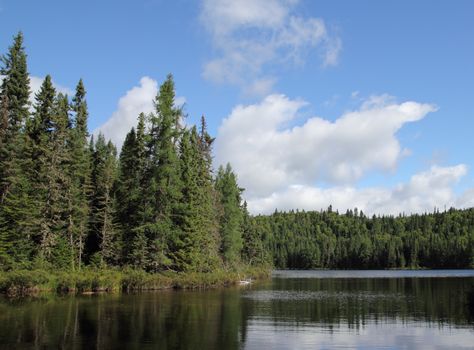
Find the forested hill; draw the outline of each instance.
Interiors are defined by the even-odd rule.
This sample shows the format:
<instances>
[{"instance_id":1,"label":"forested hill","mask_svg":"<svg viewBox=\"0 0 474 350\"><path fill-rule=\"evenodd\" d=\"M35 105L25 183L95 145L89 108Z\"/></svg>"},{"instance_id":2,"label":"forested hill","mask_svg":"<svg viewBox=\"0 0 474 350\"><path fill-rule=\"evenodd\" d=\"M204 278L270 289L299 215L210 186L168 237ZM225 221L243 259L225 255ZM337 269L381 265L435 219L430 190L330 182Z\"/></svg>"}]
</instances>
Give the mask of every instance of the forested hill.
<instances>
[{"instance_id":1,"label":"forested hill","mask_svg":"<svg viewBox=\"0 0 474 350\"><path fill-rule=\"evenodd\" d=\"M271 263L280 268L320 268L461 267L473 266L474 260L474 210L452 210L442 213L394 217L368 218L356 211L340 215L330 210L323 212L294 212L252 217L248 213L236 176L230 166L220 167L215 175L212 170L212 147L214 139L208 134L204 117L199 128L182 126L183 111L174 104L175 92L174 82L171 75L163 82L155 99L155 112L137 115L137 125L129 131L119 155L113 144L101 135L92 138L88 132L88 112L85 84L79 79L73 98L56 92L50 76L46 76L39 91L31 97L26 55L23 45L23 35L19 33L2 59L0 73L3 78L0 87L0 270L44 268L48 269L79 270L83 267L127 267L153 272L168 270L190 272L209 272L219 268L230 269L243 265L264 265Z\"/></svg>"},{"instance_id":2,"label":"forested hill","mask_svg":"<svg viewBox=\"0 0 474 350\"><path fill-rule=\"evenodd\" d=\"M474 268L474 209L459 210L453 209L443 212L436 211L430 214L403 216L367 217L361 212L349 210L343 216L329 208L326 212L303 212L275 213L269 216L257 216L252 219L252 229L262 234L268 250L273 257L274 265L278 268L363 268Z\"/></svg>"}]
</instances>

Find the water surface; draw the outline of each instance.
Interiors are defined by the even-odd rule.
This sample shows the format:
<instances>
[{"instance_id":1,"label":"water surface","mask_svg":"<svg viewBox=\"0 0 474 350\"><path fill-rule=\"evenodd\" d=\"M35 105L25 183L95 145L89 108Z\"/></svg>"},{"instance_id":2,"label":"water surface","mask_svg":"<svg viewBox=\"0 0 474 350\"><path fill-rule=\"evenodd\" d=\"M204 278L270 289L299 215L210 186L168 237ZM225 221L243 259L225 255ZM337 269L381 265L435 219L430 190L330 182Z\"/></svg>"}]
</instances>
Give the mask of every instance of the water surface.
<instances>
[{"instance_id":1,"label":"water surface","mask_svg":"<svg viewBox=\"0 0 474 350\"><path fill-rule=\"evenodd\" d=\"M45 295L39 298L0 301L0 347L8 349L60 348L77 349L302 349L474 349L474 270L428 271L275 271L271 280L253 284L249 287L204 291L173 291L127 294L58 297Z\"/></svg>"}]
</instances>

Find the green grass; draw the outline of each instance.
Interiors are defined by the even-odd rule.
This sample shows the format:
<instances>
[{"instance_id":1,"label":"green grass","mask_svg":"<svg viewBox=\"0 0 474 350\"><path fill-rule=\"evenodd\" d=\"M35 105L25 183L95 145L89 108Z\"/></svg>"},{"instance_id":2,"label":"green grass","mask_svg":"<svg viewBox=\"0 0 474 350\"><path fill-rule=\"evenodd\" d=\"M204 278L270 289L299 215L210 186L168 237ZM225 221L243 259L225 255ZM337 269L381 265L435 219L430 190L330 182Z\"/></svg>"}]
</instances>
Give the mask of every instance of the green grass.
<instances>
[{"instance_id":1,"label":"green grass","mask_svg":"<svg viewBox=\"0 0 474 350\"><path fill-rule=\"evenodd\" d=\"M270 277L270 267L254 267L244 266L234 269L218 269L210 273L190 272L185 273L169 271L158 273L149 273L139 270L127 269L98 269L86 268L79 271L53 271L40 269L32 270L16 270L5 272L0 272L0 292L12 296L25 296L44 291L63 293L117 292L122 291L137 291L171 289L206 289L222 287L237 284L240 280L249 278L256 279L264 279Z\"/></svg>"}]
</instances>

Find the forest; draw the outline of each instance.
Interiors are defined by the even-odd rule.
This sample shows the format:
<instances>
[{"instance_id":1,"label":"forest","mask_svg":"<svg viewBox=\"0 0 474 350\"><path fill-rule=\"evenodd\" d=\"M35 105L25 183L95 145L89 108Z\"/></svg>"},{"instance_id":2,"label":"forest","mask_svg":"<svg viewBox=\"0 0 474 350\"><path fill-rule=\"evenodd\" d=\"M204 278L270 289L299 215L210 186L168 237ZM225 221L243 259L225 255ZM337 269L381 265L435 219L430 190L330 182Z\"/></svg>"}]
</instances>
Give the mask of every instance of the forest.
<instances>
[{"instance_id":1,"label":"forest","mask_svg":"<svg viewBox=\"0 0 474 350\"><path fill-rule=\"evenodd\" d=\"M0 263L4 270L16 269L45 268L79 270L84 266L106 267L125 266L150 272L169 270L208 272L220 267L232 268L244 261L260 264L263 246L256 243L256 238L248 236L246 228L250 221L241 197L242 191L230 166L220 167L214 177L212 166L212 146L214 139L207 133L204 116L199 127L183 127L183 110L174 106L175 86L171 75L163 82L156 97L154 113L137 115L137 125L129 131L119 155L115 146L102 135L95 137L88 132L88 112L85 85L79 79L73 99L55 91L50 75L46 76L31 106L29 77L22 33L18 33L3 60L0 74L4 77L0 89Z\"/></svg>"},{"instance_id":2,"label":"forest","mask_svg":"<svg viewBox=\"0 0 474 350\"><path fill-rule=\"evenodd\" d=\"M443 212L436 210L432 213L391 216L367 216L357 209L347 210L345 214L339 214L330 207L326 210L319 212L292 211L287 213L276 212L269 216L257 216L252 219L252 229L258 231L266 244L266 251L270 252L275 268L307 269L322 268L349 269L428 268L474 268L474 208L462 210L452 208Z\"/></svg>"},{"instance_id":3,"label":"forest","mask_svg":"<svg viewBox=\"0 0 474 350\"><path fill-rule=\"evenodd\" d=\"M137 124L129 132L120 151L102 135L89 135L86 90L81 78L72 97L56 92L50 75L46 76L39 91L31 97L27 59L21 31L1 60L0 75L4 77L0 87L0 270L34 269L38 268L77 271L89 266L100 268L128 267L142 271L211 272L217 269L232 269L241 265L262 266L272 265L281 268L464 268L474 266L474 210L468 209L410 215L368 217L356 209L340 214L329 208L325 211L275 213L271 215L250 216L235 174L230 165L213 170L212 157L213 136L209 135L204 116L199 126L184 126L182 109L175 106L175 86L171 74L163 82L155 99L155 112L137 115Z\"/></svg>"}]
</instances>

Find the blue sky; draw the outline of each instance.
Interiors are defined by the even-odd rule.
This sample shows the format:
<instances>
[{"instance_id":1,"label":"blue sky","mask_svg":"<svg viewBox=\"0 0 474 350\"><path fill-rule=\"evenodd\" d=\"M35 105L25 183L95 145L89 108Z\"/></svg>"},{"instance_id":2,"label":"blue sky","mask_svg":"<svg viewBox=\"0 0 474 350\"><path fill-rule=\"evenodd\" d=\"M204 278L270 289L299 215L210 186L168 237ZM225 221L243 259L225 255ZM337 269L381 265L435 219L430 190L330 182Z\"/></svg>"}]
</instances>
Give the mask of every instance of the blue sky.
<instances>
[{"instance_id":1,"label":"blue sky","mask_svg":"<svg viewBox=\"0 0 474 350\"><path fill-rule=\"evenodd\" d=\"M246 190L252 212L271 212L274 208L287 209L292 208L319 209L331 203L341 210L355 206L376 213L412 212L447 206L474 206L473 152L474 102L474 3L470 1L312 1L308 0L92 1L70 2L52 1L0 0L0 52L5 53L18 29L24 31L30 74L38 81L48 73L63 91L73 90L78 79L83 77L88 93L91 131L99 129L118 143L139 110L151 108L149 101L159 83L171 72L175 77L180 104L184 101L189 123L194 123L203 113L207 116L211 132L216 136L216 163L231 160ZM404 105L409 100L415 105Z\"/></svg>"}]
</instances>

